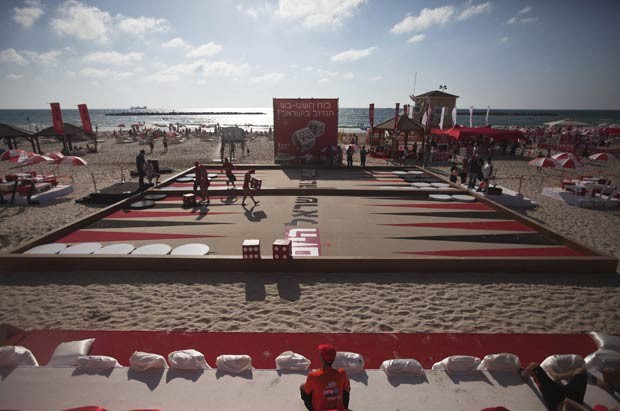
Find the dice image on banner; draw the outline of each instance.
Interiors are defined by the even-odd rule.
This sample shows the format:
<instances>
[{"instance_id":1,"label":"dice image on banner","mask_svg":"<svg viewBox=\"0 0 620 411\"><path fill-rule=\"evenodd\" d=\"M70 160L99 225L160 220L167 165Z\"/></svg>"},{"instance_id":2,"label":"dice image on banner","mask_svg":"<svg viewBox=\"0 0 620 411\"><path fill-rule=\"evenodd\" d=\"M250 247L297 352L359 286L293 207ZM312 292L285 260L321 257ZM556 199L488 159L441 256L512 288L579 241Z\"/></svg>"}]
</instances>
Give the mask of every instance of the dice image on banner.
<instances>
[{"instance_id":1,"label":"dice image on banner","mask_svg":"<svg viewBox=\"0 0 620 411\"><path fill-rule=\"evenodd\" d=\"M260 240L256 239L247 239L243 241L242 248L242 253L243 259L261 259L260 246Z\"/></svg>"},{"instance_id":2,"label":"dice image on banner","mask_svg":"<svg viewBox=\"0 0 620 411\"><path fill-rule=\"evenodd\" d=\"M315 137L317 139L322 136L325 131L326 126L323 122L316 120L312 120L308 122L308 127L312 132Z\"/></svg>"},{"instance_id":3,"label":"dice image on banner","mask_svg":"<svg viewBox=\"0 0 620 411\"><path fill-rule=\"evenodd\" d=\"M273 260L290 260L292 257L292 241L289 239L276 239L273 244Z\"/></svg>"},{"instance_id":4,"label":"dice image on banner","mask_svg":"<svg viewBox=\"0 0 620 411\"><path fill-rule=\"evenodd\" d=\"M262 179L252 177L250 181L250 187L257 190L260 190L262 186Z\"/></svg>"},{"instance_id":5,"label":"dice image on banner","mask_svg":"<svg viewBox=\"0 0 620 411\"><path fill-rule=\"evenodd\" d=\"M310 150L315 144L316 138L314 134L310 128L306 127L295 131L292 135L292 140L293 144L299 146L302 152Z\"/></svg>"}]
</instances>

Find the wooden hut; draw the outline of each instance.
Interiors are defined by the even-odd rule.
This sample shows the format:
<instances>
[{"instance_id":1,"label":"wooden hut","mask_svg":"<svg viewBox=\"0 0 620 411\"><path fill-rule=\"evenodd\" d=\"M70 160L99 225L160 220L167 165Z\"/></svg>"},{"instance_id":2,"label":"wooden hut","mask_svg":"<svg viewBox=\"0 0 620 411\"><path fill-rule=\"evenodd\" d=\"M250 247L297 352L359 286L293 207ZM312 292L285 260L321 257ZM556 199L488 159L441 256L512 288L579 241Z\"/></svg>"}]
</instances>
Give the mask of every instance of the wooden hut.
<instances>
[{"instance_id":1,"label":"wooden hut","mask_svg":"<svg viewBox=\"0 0 620 411\"><path fill-rule=\"evenodd\" d=\"M14 149L18 147L17 143L17 139L20 138L25 139L31 143L32 147L32 151L41 154L40 143L39 145L38 136L28 131L8 124L0 123L0 138L4 140L7 145L9 149Z\"/></svg>"},{"instance_id":2,"label":"wooden hut","mask_svg":"<svg viewBox=\"0 0 620 411\"><path fill-rule=\"evenodd\" d=\"M94 136L89 136L82 128L65 122L64 125L64 134L60 134L56 131L54 127L49 127L42 130L35 134L37 136L55 137L59 137L63 144L63 152L69 152L73 151L73 141L77 141L77 137L81 137L85 136L94 139Z\"/></svg>"},{"instance_id":3,"label":"wooden hut","mask_svg":"<svg viewBox=\"0 0 620 411\"><path fill-rule=\"evenodd\" d=\"M439 128L440 116L442 107L445 107L445 112L444 117L443 128L450 128L454 126L451 115L454 107L456 107L456 101L459 96L454 95L437 90L433 90L416 96L412 95L410 97L415 103L413 117L416 121L421 122L428 105L430 104L432 111L430 122L426 126L430 128Z\"/></svg>"}]
</instances>

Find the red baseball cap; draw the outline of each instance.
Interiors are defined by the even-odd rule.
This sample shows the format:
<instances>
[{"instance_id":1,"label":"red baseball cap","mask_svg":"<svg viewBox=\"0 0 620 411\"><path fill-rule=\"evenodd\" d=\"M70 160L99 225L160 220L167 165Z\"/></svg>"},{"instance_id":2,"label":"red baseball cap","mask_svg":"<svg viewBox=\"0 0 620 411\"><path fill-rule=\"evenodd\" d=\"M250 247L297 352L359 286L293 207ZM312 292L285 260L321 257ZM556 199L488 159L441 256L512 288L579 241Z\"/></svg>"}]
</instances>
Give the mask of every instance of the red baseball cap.
<instances>
[{"instance_id":1,"label":"red baseball cap","mask_svg":"<svg viewBox=\"0 0 620 411\"><path fill-rule=\"evenodd\" d=\"M323 360L329 363L333 363L336 357L336 351L334 346L330 344L320 344L317 348L320 353Z\"/></svg>"}]
</instances>

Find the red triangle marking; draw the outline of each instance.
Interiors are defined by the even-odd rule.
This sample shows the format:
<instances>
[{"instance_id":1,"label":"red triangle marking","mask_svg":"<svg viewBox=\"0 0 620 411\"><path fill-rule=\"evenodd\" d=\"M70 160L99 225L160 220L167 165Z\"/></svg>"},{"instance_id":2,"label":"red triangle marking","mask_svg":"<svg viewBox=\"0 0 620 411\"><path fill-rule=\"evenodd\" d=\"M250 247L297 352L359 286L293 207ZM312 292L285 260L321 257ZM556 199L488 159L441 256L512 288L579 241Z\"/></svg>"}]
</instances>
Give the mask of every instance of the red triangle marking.
<instances>
[{"instance_id":1,"label":"red triangle marking","mask_svg":"<svg viewBox=\"0 0 620 411\"><path fill-rule=\"evenodd\" d=\"M131 241L167 239L200 238L205 238L224 237L226 236L212 235L201 235L165 233L147 233L133 232L111 231L85 230L77 230L60 239L56 240L56 242L74 243L98 241L104 242L113 241Z\"/></svg>"},{"instance_id":2,"label":"red triangle marking","mask_svg":"<svg viewBox=\"0 0 620 411\"><path fill-rule=\"evenodd\" d=\"M443 209L453 209L476 210L485 210L494 211L493 209L485 204L476 202L474 203L458 203L424 203L412 204L408 203L400 204L368 204L368 206L385 207L393 207L416 208Z\"/></svg>"},{"instance_id":3,"label":"red triangle marking","mask_svg":"<svg viewBox=\"0 0 620 411\"><path fill-rule=\"evenodd\" d=\"M455 250L430 251L420 252L396 252L399 254L408 254L462 257L559 257L582 256L583 254L567 247L562 246L560 247L537 247L494 249Z\"/></svg>"},{"instance_id":4,"label":"red triangle marking","mask_svg":"<svg viewBox=\"0 0 620 411\"><path fill-rule=\"evenodd\" d=\"M534 232L537 231L520 223L515 221L489 221L485 222L479 221L474 222L447 222L425 223L390 224L379 224L382 225L389 226L412 227L427 227L451 229L487 230L513 231L528 232Z\"/></svg>"},{"instance_id":5,"label":"red triangle marking","mask_svg":"<svg viewBox=\"0 0 620 411\"><path fill-rule=\"evenodd\" d=\"M199 210L193 211L194 210L182 211L147 211L133 210L126 212L121 210L111 214L103 219L114 219L137 218L169 217L174 217L181 216L190 217L200 215ZM207 216L212 215L237 214L243 214L240 212L214 212L210 211L204 214Z\"/></svg>"}]
</instances>

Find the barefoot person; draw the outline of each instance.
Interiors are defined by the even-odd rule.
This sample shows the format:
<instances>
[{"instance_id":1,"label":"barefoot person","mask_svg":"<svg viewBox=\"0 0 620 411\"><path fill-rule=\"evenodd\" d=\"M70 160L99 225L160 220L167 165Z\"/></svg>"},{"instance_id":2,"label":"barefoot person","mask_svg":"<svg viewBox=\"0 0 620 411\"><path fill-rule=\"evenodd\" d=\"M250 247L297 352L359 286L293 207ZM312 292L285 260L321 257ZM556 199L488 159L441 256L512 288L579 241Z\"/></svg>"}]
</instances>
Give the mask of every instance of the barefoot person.
<instances>
[{"instance_id":1,"label":"barefoot person","mask_svg":"<svg viewBox=\"0 0 620 411\"><path fill-rule=\"evenodd\" d=\"M331 368L336 356L336 349L330 344L322 344L317 347L320 353L322 361L322 368L309 373L306 382L300 386L301 398L309 411L316 411L337 409L342 410L348 408L350 393L350 383L344 369L337 369Z\"/></svg>"},{"instance_id":2,"label":"barefoot person","mask_svg":"<svg viewBox=\"0 0 620 411\"><path fill-rule=\"evenodd\" d=\"M210 185L210 182L208 178L208 173L205 165L201 165L197 162L195 162L195 171L196 177L195 178L193 190L196 194L198 186L200 189L200 193L202 198L202 202L210 203L208 195L208 189Z\"/></svg>"},{"instance_id":3,"label":"barefoot person","mask_svg":"<svg viewBox=\"0 0 620 411\"><path fill-rule=\"evenodd\" d=\"M224 161L223 166L222 166L225 172L226 178L227 176L227 180L226 183L228 188L231 183L233 187L236 188L235 184L236 178L234 174L233 173L234 166L231 162L230 163L228 158L225 158Z\"/></svg>"},{"instance_id":4,"label":"barefoot person","mask_svg":"<svg viewBox=\"0 0 620 411\"><path fill-rule=\"evenodd\" d=\"M259 201L256 201L252 195L251 194L250 181L252 177L252 173L253 175L255 173L255 169L250 169L249 171L245 173L243 187L243 191L244 197L243 195L242 205L244 206L246 205L245 201L248 196L251 198L255 205L259 203Z\"/></svg>"},{"instance_id":5,"label":"barefoot person","mask_svg":"<svg viewBox=\"0 0 620 411\"><path fill-rule=\"evenodd\" d=\"M569 372L563 373L547 372L536 363L531 363L519 373L525 381L528 377L533 377L549 409L554 411L556 410L577 409L574 402L582 406L586 390L588 377L585 367L581 367ZM566 384L561 383L560 380L567 380Z\"/></svg>"}]
</instances>

